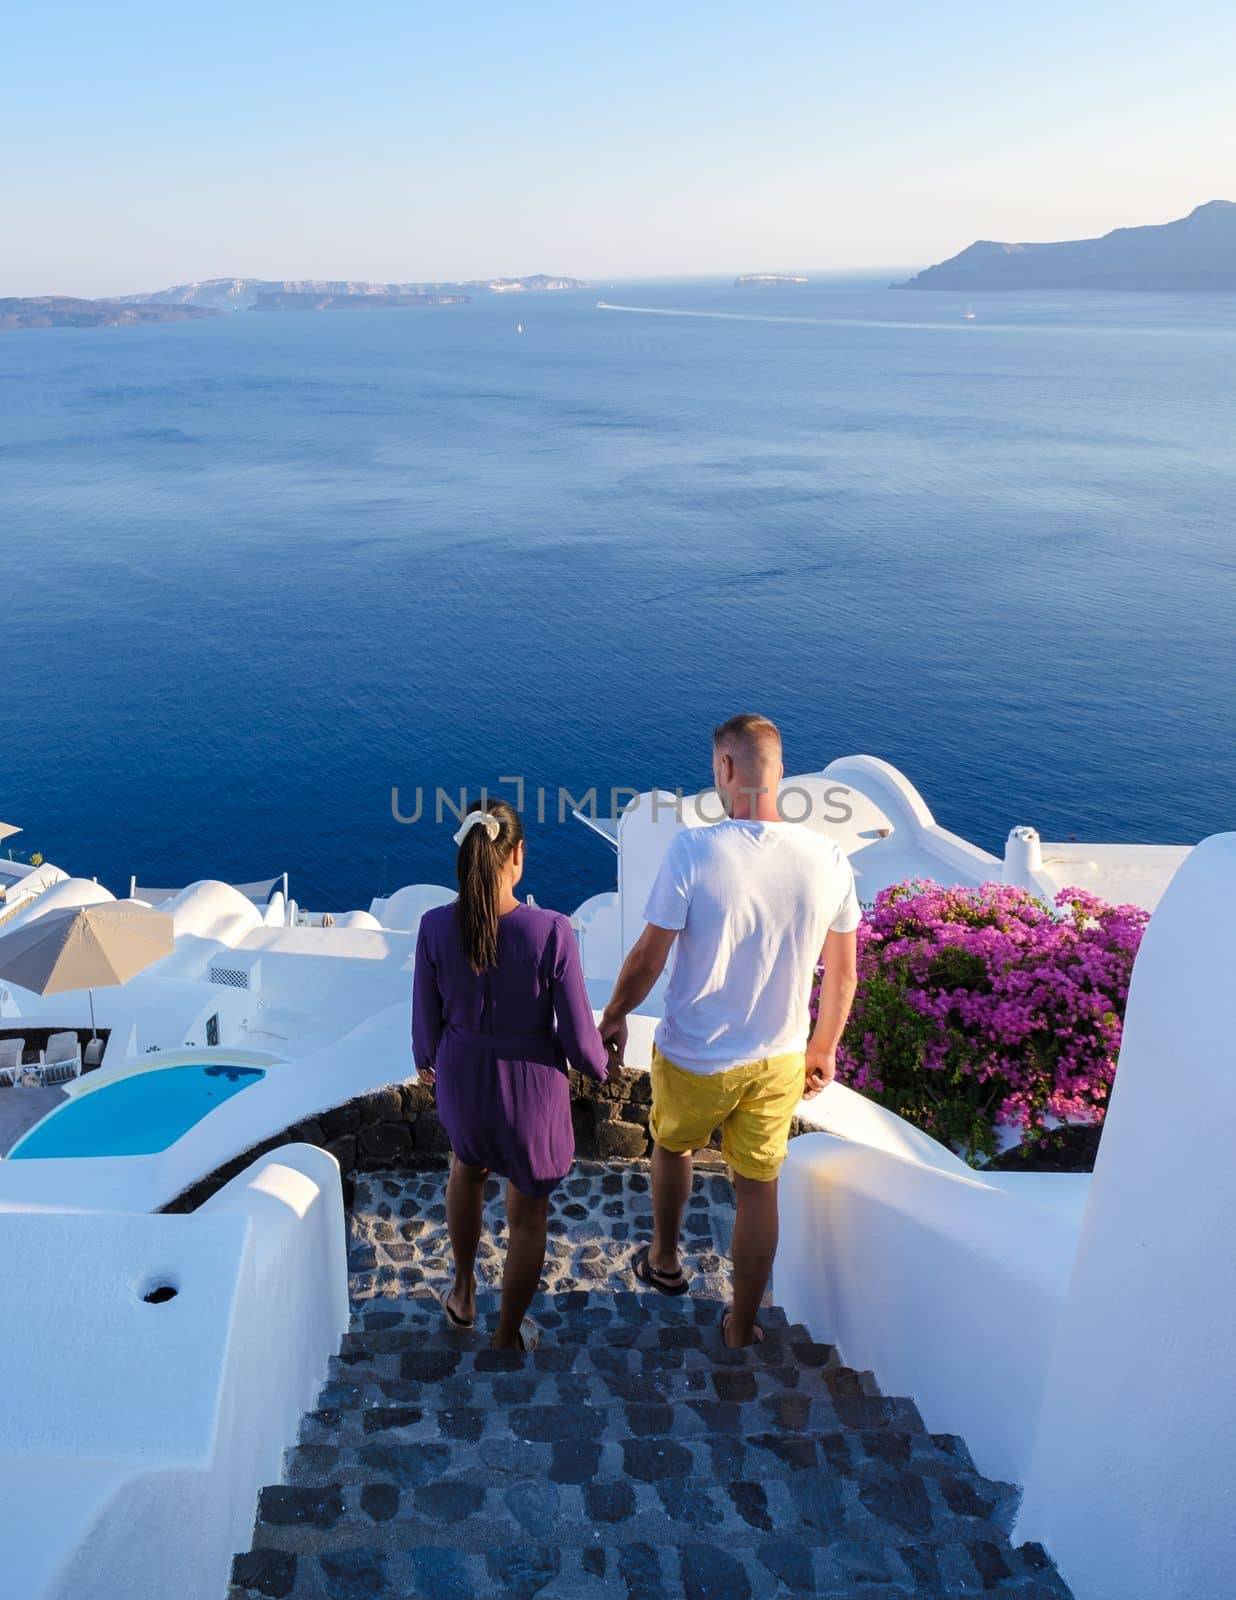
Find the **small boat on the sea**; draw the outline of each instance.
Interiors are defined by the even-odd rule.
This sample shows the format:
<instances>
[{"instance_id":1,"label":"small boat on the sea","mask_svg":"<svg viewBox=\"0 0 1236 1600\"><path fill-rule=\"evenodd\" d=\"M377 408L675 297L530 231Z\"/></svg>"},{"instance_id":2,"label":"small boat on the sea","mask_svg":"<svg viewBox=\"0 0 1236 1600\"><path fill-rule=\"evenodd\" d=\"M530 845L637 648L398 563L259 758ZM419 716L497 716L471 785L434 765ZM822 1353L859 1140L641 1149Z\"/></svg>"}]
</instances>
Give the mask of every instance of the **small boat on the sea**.
<instances>
[{"instance_id":1,"label":"small boat on the sea","mask_svg":"<svg viewBox=\"0 0 1236 1600\"><path fill-rule=\"evenodd\" d=\"M975 312L971 310L967 310L962 313L963 320L975 320L976 316Z\"/></svg>"},{"instance_id":2,"label":"small boat on the sea","mask_svg":"<svg viewBox=\"0 0 1236 1600\"><path fill-rule=\"evenodd\" d=\"M516 324L516 330L517 334L524 334L524 326L522 322Z\"/></svg>"}]
</instances>

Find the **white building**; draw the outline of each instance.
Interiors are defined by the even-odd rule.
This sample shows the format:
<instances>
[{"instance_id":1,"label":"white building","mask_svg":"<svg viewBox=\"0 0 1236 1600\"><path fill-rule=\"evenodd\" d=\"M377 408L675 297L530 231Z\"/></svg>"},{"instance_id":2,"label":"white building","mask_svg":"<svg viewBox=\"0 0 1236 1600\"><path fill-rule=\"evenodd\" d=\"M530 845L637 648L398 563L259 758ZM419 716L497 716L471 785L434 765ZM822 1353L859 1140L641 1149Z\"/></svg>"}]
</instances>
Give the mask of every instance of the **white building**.
<instances>
[{"instance_id":1,"label":"white building","mask_svg":"<svg viewBox=\"0 0 1236 1600\"><path fill-rule=\"evenodd\" d=\"M1135 971L1119 1076L1095 1175L980 1175L921 1132L837 1084L802 1109L820 1131L796 1140L786 1170L777 1298L888 1390L913 1395L930 1428L964 1433L980 1471L1024 1486L1018 1534L1046 1545L1080 1600L1220 1600L1236 1567L1236 1520L1231 1515L1236 1405L1227 1377L1236 1297L1236 1170L1228 1151L1236 1101L1230 973L1236 968L1236 833L1188 847L1056 844L1014 827L1002 861L938 826L912 784L886 763L856 755L785 783L805 822L837 836L853 861L863 900L904 877L1021 883L1047 899L1069 884L1155 910ZM408 1004L416 930L424 910L451 897L446 887L411 885L361 911L303 914L278 881L259 895L207 879L160 899L175 921L175 951L125 987L95 994L99 1023L111 1033L102 1068L71 1085L69 1104L197 1063L248 1070L252 1082L188 1123L163 1149L0 1161L0 1319L6 1354L0 1380L0 1522L8 1585L25 1600L89 1600L132 1593L218 1600L233 1550L245 1547L257 1487L272 1477L348 1320L338 1169L326 1153L300 1145L265 1156L189 1216L157 1214L177 1193L282 1130L353 1097L409 1079ZM705 823L710 804L648 797L598 827L617 849L617 886L580 906L574 918L597 1007L639 927L645 892L673 830ZM1 882L0 935L51 911L111 898L98 884L46 867ZM0 989L0 1032L82 1024L86 996L39 996ZM633 1025L629 1065L647 1061L656 995ZM271 1341L264 1309L278 1303L295 1347Z\"/></svg>"}]
</instances>

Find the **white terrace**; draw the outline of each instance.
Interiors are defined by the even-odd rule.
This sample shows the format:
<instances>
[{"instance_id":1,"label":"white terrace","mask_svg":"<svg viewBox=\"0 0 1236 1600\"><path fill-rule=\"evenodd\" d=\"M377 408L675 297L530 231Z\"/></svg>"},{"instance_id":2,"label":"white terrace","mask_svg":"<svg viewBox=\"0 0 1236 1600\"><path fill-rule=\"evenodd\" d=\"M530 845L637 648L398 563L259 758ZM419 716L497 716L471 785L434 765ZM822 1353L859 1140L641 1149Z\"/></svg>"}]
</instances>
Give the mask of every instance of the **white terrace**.
<instances>
[{"instance_id":1,"label":"white terrace","mask_svg":"<svg viewBox=\"0 0 1236 1600\"><path fill-rule=\"evenodd\" d=\"M1044 1542L1079 1600L1220 1600L1236 1567L1236 1523L1230 1514L1236 1398L1228 1377L1236 1296L1236 1172L1229 1149L1236 1108L1231 975L1236 966L1236 834L1218 835L1196 848L1049 844L1016 829L1001 861L937 826L909 781L886 764L860 755L788 782L820 802L806 823L836 833L852 857L864 899L903 877L1024 883L1046 897L1068 884L1156 909L1135 969L1120 1072L1094 1177L986 1176L875 1104L835 1084L809 1107L817 1132L795 1140L783 1183L785 1222L775 1295L855 1367L872 1367L885 1389L912 1395L931 1429L965 1433L980 1471L1024 1487L1017 1536ZM175 952L125 987L95 994L100 1024L112 1030L102 1068L70 1085L71 1096L104 1094L121 1079L186 1062L256 1062L266 1074L153 1155L0 1160L0 1318L7 1354L0 1383L0 1530L9 1588L25 1600L107 1600L125 1593L222 1600L232 1551L247 1547L257 1487L270 1481L347 1322L338 1168L324 1152L297 1145L260 1160L190 1216L157 1214L181 1190L279 1131L362 1093L409 1080L408 1000L416 924L447 889L414 885L359 911L305 917L277 884L262 897L207 880L164 899L175 920ZM671 831L703 819L648 797L600 828L617 848L617 887L581 905L575 919L597 1004L638 926L645 892ZM111 897L94 881L6 868L0 933L51 910ZM83 1023L84 993L46 1000L11 988L0 995L0 1032ZM656 995L633 1030L631 1064L647 1059Z\"/></svg>"}]
</instances>

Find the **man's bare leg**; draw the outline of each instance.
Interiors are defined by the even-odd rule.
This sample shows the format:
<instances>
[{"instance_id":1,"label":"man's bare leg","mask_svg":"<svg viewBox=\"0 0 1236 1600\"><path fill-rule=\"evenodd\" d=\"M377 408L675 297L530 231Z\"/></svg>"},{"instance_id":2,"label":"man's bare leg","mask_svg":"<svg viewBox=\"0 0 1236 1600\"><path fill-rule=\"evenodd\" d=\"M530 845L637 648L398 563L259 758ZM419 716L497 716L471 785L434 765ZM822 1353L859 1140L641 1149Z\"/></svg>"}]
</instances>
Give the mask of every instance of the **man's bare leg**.
<instances>
[{"instance_id":1,"label":"man's bare leg","mask_svg":"<svg viewBox=\"0 0 1236 1600\"><path fill-rule=\"evenodd\" d=\"M672 1152L654 1143L651 1164L653 1232L648 1258L648 1265L661 1276L674 1277L680 1273L679 1243L683 1214L692 1190L692 1151Z\"/></svg>"},{"instance_id":2,"label":"man's bare leg","mask_svg":"<svg viewBox=\"0 0 1236 1600\"><path fill-rule=\"evenodd\" d=\"M455 1279L447 1301L449 1308L461 1321L470 1322L475 1319L476 1305L475 1260L483 1225L484 1184L488 1176L487 1169L467 1165L453 1158L446 1193L446 1220L454 1259Z\"/></svg>"},{"instance_id":3,"label":"man's bare leg","mask_svg":"<svg viewBox=\"0 0 1236 1600\"><path fill-rule=\"evenodd\" d=\"M508 1181L506 1191L506 1209L508 1224L507 1250L503 1273L500 1318L492 1343L495 1348L521 1349L519 1330L538 1287L543 1268L546 1248L548 1197L527 1196Z\"/></svg>"},{"instance_id":4,"label":"man's bare leg","mask_svg":"<svg viewBox=\"0 0 1236 1600\"><path fill-rule=\"evenodd\" d=\"M733 1301L725 1332L725 1343L731 1347L744 1347L754 1342L757 1314L767 1288L777 1248L779 1229L777 1179L765 1182L748 1179L733 1173L736 1202L736 1213L732 1239Z\"/></svg>"}]
</instances>

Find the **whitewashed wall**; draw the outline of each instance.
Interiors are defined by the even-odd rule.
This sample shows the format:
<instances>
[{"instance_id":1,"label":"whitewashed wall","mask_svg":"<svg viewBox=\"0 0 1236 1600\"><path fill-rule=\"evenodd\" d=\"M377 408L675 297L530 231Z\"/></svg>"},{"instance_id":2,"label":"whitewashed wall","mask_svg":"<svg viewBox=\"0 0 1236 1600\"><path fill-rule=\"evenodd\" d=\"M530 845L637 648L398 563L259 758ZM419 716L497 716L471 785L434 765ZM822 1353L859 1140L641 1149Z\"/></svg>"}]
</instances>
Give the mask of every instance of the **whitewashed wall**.
<instances>
[{"instance_id":1,"label":"whitewashed wall","mask_svg":"<svg viewBox=\"0 0 1236 1600\"><path fill-rule=\"evenodd\" d=\"M1179 869L1149 926L1135 967L1120 1065L1052 1363L1038 1443L1026 1477L1021 1531L1049 1547L1082 1600L1222 1600L1236 1592L1236 1164L1236 833L1206 839Z\"/></svg>"},{"instance_id":2,"label":"whitewashed wall","mask_svg":"<svg viewBox=\"0 0 1236 1600\"><path fill-rule=\"evenodd\" d=\"M855 1366L872 1368L885 1391L913 1396L930 1428L963 1434L981 1471L1024 1486L1017 1537L1044 1543L1079 1600L1224 1600L1236 1592L1236 1389L1230 1376L1236 1343L1236 933L1236 833L1200 844L1179 870L1149 926L1134 972L1121 1062L1094 1178L1050 1174L982 1177L931 1157L887 1114L855 1116L832 1089L818 1103L823 1133L796 1140L784 1170L782 1245L775 1278L778 1299Z\"/></svg>"},{"instance_id":3,"label":"whitewashed wall","mask_svg":"<svg viewBox=\"0 0 1236 1600\"><path fill-rule=\"evenodd\" d=\"M231 1556L249 1546L257 1489L279 1476L283 1450L295 1440L299 1416L311 1404L348 1321L344 1222L337 1164L323 1150L297 1145L262 1158L193 1215L179 1216L0 1211L0 1245L7 1268L0 1282L0 1325L5 1329L6 1357L0 1368L0 1539L4 1568L0 1591L23 1600L115 1600L122 1595L217 1600L226 1592ZM179 1290L166 1304L145 1304L142 1295L161 1282Z\"/></svg>"},{"instance_id":4,"label":"whitewashed wall","mask_svg":"<svg viewBox=\"0 0 1236 1600\"><path fill-rule=\"evenodd\" d=\"M963 1435L981 1472L1005 1482L1024 1480L1075 1238L1066 1212L1047 1208L984 1183L937 1146L942 1160L930 1164L906 1144L901 1152L821 1132L794 1140L782 1177L782 1236L773 1289L793 1320L807 1322L816 1338L837 1344L847 1364L874 1372L885 1393L912 1396L931 1430Z\"/></svg>"}]
</instances>

